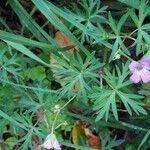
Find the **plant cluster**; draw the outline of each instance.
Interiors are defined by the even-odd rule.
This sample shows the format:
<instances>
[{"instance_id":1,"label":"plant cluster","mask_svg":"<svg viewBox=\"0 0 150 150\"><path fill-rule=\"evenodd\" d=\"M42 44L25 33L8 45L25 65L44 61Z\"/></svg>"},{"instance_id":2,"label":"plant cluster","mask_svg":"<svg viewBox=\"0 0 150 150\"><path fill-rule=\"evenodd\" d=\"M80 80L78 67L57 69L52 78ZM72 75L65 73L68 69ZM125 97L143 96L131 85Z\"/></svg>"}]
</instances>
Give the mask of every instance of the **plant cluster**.
<instances>
[{"instance_id":1,"label":"plant cluster","mask_svg":"<svg viewBox=\"0 0 150 150\"><path fill-rule=\"evenodd\" d=\"M150 33L150 6L148 0L67 0L63 1L33 0L29 1L23 0L2 0L2 4L0 7L0 107L0 149L9 150L47 149L68 150L74 149L89 150L97 149L102 150L124 149L125 150L147 150L150 146L150 118ZM58 31L60 37L55 38Z\"/></svg>"}]
</instances>

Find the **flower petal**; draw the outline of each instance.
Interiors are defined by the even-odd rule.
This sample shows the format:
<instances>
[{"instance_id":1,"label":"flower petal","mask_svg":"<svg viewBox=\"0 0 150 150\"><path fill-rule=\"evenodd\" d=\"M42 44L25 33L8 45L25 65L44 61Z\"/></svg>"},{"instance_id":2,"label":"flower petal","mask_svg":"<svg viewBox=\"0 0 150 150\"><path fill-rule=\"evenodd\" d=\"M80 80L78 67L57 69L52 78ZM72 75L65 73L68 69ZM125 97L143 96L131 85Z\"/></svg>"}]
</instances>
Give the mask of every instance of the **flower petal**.
<instances>
[{"instance_id":1,"label":"flower petal","mask_svg":"<svg viewBox=\"0 0 150 150\"><path fill-rule=\"evenodd\" d=\"M57 150L61 150L61 148L56 138L55 134L52 133L47 136L45 141L43 145L42 145L44 148L49 150L53 148Z\"/></svg>"},{"instance_id":2,"label":"flower petal","mask_svg":"<svg viewBox=\"0 0 150 150\"><path fill-rule=\"evenodd\" d=\"M146 57L148 58L144 58L141 62L146 68L146 69L150 70L150 57Z\"/></svg>"},{"instance_id":3,"label":"flower petal","mask_svg":"<svg viewBox=\"0 0 150 150\"><path fill-rule=\"evenodd\" d=\"M136 69L137 71L137 68L139 64L140 63L136 61L132 61L129 66L130 71L131 71L133 74Z\"/></svg>"},{"instance_id":4,"label":"flower petal","mask_svg":"<svg viewBox=\"0 0 150 150\"><path fill-rule=\"evenodd\" d=\"M51 144L51 141L50 140L46 140L42 146L46 149L50 149L53 148Z\"/></svg>"},{"instance_id":5,"label":"flower petal","mask_svg":"<svg viewBox=\"0 0 150 150\"><path fill-rule=\"evenodd\" d=\"M55 140L54 144L54 148L57 150L61 150L61 148L57 140L56 142Z\"/></svg>"},{"instance_id":6,"label":"flower petal","mask_svg":"<svg viewBox=\"0 0 150 150\"><path fill-rule=\"evenodd\" d=\"M144 83L146 83L150 82L150 71L146 70L148 69L143 68L140 73L141 78Z\"/></svg>"},{"instance_id":7,"label":"flower petal","mask_svg":"<svg viewBox=\"0 0 150 150\"><path fill-rule=\"evenodd\" d=\"M130 80L134 83L136 83L140 82L141 78L139 73L140 72L136 71L130 76Z\"/></svg>"}]
</instances>

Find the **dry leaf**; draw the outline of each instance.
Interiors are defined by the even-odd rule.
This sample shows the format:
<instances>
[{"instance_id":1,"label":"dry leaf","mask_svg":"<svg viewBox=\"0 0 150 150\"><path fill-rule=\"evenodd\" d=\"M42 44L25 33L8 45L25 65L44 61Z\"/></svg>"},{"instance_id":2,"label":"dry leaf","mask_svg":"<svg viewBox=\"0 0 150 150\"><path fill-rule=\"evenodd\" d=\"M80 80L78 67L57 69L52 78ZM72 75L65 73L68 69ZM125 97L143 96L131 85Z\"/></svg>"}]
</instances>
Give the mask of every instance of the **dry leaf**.
<instances>
[{"instance_id":1,"label":"dry leaf","mask_svg":"<svg viewBox=\"0 0 150 150\"><path fill-rule=\"evenodd\" d=\"M39 140L37 136L33 135L32 138L32 143L34 150L40 150L41 149L39 145Z\"/></svg>"},{"instance_id":2,"label":"dry leaf","mask_svg":"<svg viewBox=\"0 0 150 150\"><path fill-rule=\"evenodd\" d=\"M38 119L38 121L43 123L44 121L44 110L43 109L39 109L36 113L36 115Z\"/></svg>"},{"instance_id":3,"label":"dry leaf","mask_svg":"<svg viewBox=\"0 0 150 150\"><path fill-rule=\"evenodd\" d=\"M73 40L71 40L62 33L62 32L59 31L55 33L55 35L54 39L62 48L65 47L73 45L76 45L71 41ZM73 54L74 48L73 48L69 50L68 51L69 54ZM77 48L77 47L76 46L76 48Z\"/></svg>"},{"instance_id":4,"label":"dry leaf","mask_svg":"<svg viewBox=\"0 0 150 150\"><path fill-rule=\"evenodd\" d=\"M65 47L75 45L72 41L72 40L65 36L61 31L57 31L55 34L54 40L61 46L59 47L63 47L61 48ZM51 53L50 56L50 63L53 64L57 61L53 58L53 53ZM68 52L70 55L73 54L74 48L73 48L69 50L68 51ZM59 16L56 14L58 18L59 18L61 22L63 22L63 18L60 16ZM59 77L61 76L56 76L55 78L56 80L61 78ZM56 28L56 26L53 26L54 31L58 30ZM76 45L75 50L76 48L79 52L79 49ZM57 67L63 68L61 66L57 65ZM63 54L64 58L64 59L68 59L64 56ZM55 72L55 70L52 70L52 72ZM61 86L64 86L64 84L61 84ZM75 90L76 92L76 87ZM68 79L69 81L69 78ZM78 88L78 85L77 86Z\"/></svg>"},{"instance_id":5,"label":"dry leaf","mask_svg":"<svg viewBox=\"0 0 150 150\"><path fill-rule=\"evenodd\" d=\"M73 127L72 132L72 140L74 144L78 144L79 140L79 137L84 135L83 123L80 121L76 121ZM78 150L78 148L75 149Z\"/></svg>"},{"instance_id":6,"label":"dry leaf","mask_svg":"<svg viewBox=\"0 0 150 150\"><path fill-rule=\"evenodd\" d=\"M101 142L99 137L94 135L95 134L92 134L90 130L88 128L84 128L85 135L87 138L87 143L89 146L98 150L101 150Z\"/></svg>"},{"instance_id":7,"label":"dry leaf","mask_svg":"<svg viewBox=\"0 0 150 150\"><path fill-rule=\"evenodd\" d=\"M80 135L81 136L85 136L86 137L86 141L89 146L98 150L101 150L101 142L100 138L92 133L89 128L86 127L85 123L84 123L81 121L76 121L76 122L73 127L72 132L72 140L74 144L78 144L79 140ZM78 150L77 148L76 150Z\"/></svg>"},{"instance_id":8,"label":"dry leaf","mask_svg":"<svg viewBox=\"0 0 150 150\"><path fill-rule=\"evenodd\" d=\"M61 22L63 22L63 18L60 16L54 13L58 18ZM55 26L53 26L53 31L56 32L57 31L57 27Z\"/></svg>"},{"instance_id":9,"label":"dry leaf","mask_svg":"<svg viewBox=\"0 0 150 150\"><path fill-rule=\"evenodd\" d=\"M75 44L69 39L69 38L65 36L62 32L58 31L59 32L56 32L54 40L63 48L64 47L70 46ZM50 63L53 64L57 61L53 58L53 54L51 52L50 57ZM74 48L73 48L69 50L68 51L68 52L70 55L73 54ZM60 76L58 76L54 78L59 79L60 79ZM57 67L63 68L61 66L57 65ZM64 59L68 59L64 56L63 54L64 58ZM77 50L80 50L78 49L80 48L76 47ZM55 72L55 70L51 70L54 72ZM61 86L64 86L62 83ZM68 79L69 81L69 78Z\"/></svg>"}]
</instances>

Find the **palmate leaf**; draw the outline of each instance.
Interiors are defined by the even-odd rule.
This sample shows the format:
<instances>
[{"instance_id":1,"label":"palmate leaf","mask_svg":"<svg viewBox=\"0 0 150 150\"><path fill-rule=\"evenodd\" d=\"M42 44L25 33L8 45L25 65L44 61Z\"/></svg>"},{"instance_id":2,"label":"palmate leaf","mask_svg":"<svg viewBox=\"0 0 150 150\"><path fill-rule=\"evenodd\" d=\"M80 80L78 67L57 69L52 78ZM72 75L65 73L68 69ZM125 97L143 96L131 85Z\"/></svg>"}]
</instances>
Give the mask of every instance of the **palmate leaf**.
<instances>
[{"instance_id":1,"label":"palmate leaf","mask_svg":"<svg viewBox=\"0 0 150 150\"><path fill-rule=\"evenodd\" d=\"M134 8L138 8L140 4L140 1L138 0L118 0L119 2L124 3Z\"/></svg>"},{"instance_id":2,"label":"palmate leaf","mask_svg":"<svg viewBox=\"0 0 150 150\"><path fill-rule=\"evenodd\" d=\"M23 150L26 150L30 148L32 150L33 150L32 141L32 137L34 133L33 134L33 130L29 130L31 131L29 132L22 138L20 138L22 139L17 142L20 143L18 142L22 143L20 148Z\"/></svg>"},{"instance_id":3,"label":"palmate leaf","mask_svg":"<svg viewBox=\"0 0 150 150\"><path fill-rule=\"evenodd\" d=\"M11 56L7 56L7 54L6 53L8 48L7 45L6 45L2 43L1 44L5 45L3 46L5 47L1 46L0 57L0 73L1 71L0 77L5 80L8 80L8 75L11 74L15 77L15 79L21 78L22 76L20 74L21 69L22 69L19 63L19 59L17 57L17 53L15 53L15 54Z\"/></svg>"},{"instance_id":4,"label":"palmate leaf","mask_svg":"<svg viewBox=\"0 0 150 150\"><path fill-rule=\"evenodd\" d=\"M64 84L60 92L60 95L63 96L66 94L70 97L72 93L73 95L73 91L76 93L78 98L82 96L82 99L83 97L85 104L87 101L87 94L92 91L91 85L99 81L97 79L99 76L96 72L102 65L99 61L95 59L94 54L94 53L89 54L85 59L84 61L82 57L81 57L79 53L74 53L73 55L69 55L65 54L65 58L62 56L54 56L54 58L56 61L53 68L55 71L55 76L59 76L61 78L57 80L58 82Z\"/></svg>"},{"instance_id":5,"label":"palmate leaf","mask_svg":"<svg viewBox=\"0 0 150 150\"><path fill-rule=\"evenodd\" d=\"M106 23L107 21L103 14L104 13L106 13L107 6L105 6L101 7L101 4L99 0L90 0L92 1L86 0L79 0L72 9L72 11L71 11L67 9L66 12L67 12L71 15L73 19L84 25L85 29L92 31L90 32L95 32L99 33L100 32L97 27L97 24L100 23ZM73 25L72 24L72 28L74 32L73 32L79 39L83 44L86 41L92 44L94 42L94 38L80 30Z\"/></svg>"},{"instance_id":6,"label":"palmate leaf","mask_svg":"<svg viewBox=\"0 0 150 150\"><path fill-rule=\"evenodd\" d=\"M109 58L109 62L110 62L114 59L115 55L116 54L121 50L128 55L130 55L129 51L128 50L125 45L121 36L121 31L122 27L127 19L129 15L129 11L127 11L126 14L123 15L118 22L117 24L116 22L113 18L110 12L109 13L109 25L114 33L115 39L113 47L111 49L111 54Z\"/></svg>"},{"instance_id":7,"label":"palmate leaf","mask_svg":"<svg viewBox=\"0 0 150 150\"><path fill-rule=\"evenodd\" d=\"M22 114L14 113L14 116L16 120L17 121L21 124L22 124L27 128L27 132L24 133L27 133L16 142L21 144L21 145L20 149L25 150L29 149L33 150L32 140L33 136L33 135L37 135L41 138L43 136L43 132L42 134L39 127L35 127L36 122L35 125L32 121L33 121L33 115L29 114L25 113L27 114Z\"/></svg>"},{"instance_id":8,"label":"palmate leaf","mask_svg":"<svg viewBox=\"0 0 150 150\"><path fill-rule=\"evenodd\" d=\"M0 110L0 116L7 120L12 124L23 129L27 131L27 128L24 126L25 125L18 122L17 121L17 120L13 118L13 117L8 115L4 112Z\"/></svg>"},{"instance_id":9,"label":"palmate leaf","mask_svg":"<svg viewBox=\"0 0 150 150\"><path fill-rule=\"evenodd\" d=\"M117 140L117 139L116 135L113 139L110 140L111 134L109 132L105 133L102 137L102 135L100 135L102 145L101 148L103 150L114 150L112 149L118 146L124 142L124 140L122 139Z\"/></svg>"},{"instance_id":10,"label":"palmate leaf","mask_svg":"<svg viewBox=\"0 0 150 150\"><path fill-rule=\"evenodd\" d=\"M84 28L86 27L78 21L68 13L62 10L46 0L44 0L45 3L49 8L51 10L55 13L59 15L69 22L74 26L76 27L83 32L83 34L87 35L91 37L98 43L98 42L102 44L103 45L104 45L109 48L112 48L112 45L106 41L104 41L104 39L102 35L100 34L102 33L98 34L100 33L96 31L96 33L92 31L87 29L88 28ZM71 39L69 36L68 37Z\"/></svg>"},{"instance_id":11,"label":"palmate leaf","mask_svg":"<svg viewBox=\"0 0 150 150\"><path fill-rule=\"evenodd\" d=\"M103 88L99 87L95 87L95 93L90 96L93 100L94 98L94 104L93 109L97 111L96 121L97 121L103 118L107 121L109 117L109 113L111 110L116 120L118 120L117 104L119 103L123 103L128 113L131 115L132 115L133 110L138 116L141 112L141 114L147 114L145 110L141 107L145 104L135 100L143 98L141 95L139 95L131 93L130 92L127 88L127 87L130 83L130 81L125 81L126 78L129 73L128 70L128 63L124 64L126 65L122 65L122 72L117 66L116 69L117 75L115 75L114 71L112 74L107 70L105 70L105 74L103 77L106 81L108 85L104 86Z\"/></svg>"},{"instance_id":12,"label":"palmate leaf","mask_svg":"<svg viewBox=\"0 0 150 150\"><path fill-rule=\"evenodd\" d=\"M148 24L144 24L143 26L143 23L146 17L150 12L150 9L145 0L142 0L140 3L139 8L138 6L139 15L137 16L134 10L135 9L130 9L130 15L133 21L137 28L137 37L135 41L136 45L136 53L137 57L140 53L142 53L141 49L142 47L143 39L145 40L148 45L149 49L150 47L149 36L150 35L143 30L149 30L149 22Z\"/></svg>"},{"instance_id":13,"label":"palmate leaf","mask_svg":"<svg viewBox=\"0 0 150 150\"><path fill-rule=\"evenodd\" d=\"M34 91L35 96L34 97L33 99L32 96L28 94L28 95L21 98L19 102L19 106L24 109L29 108L26 111L26 113L34 114L40 110L40 109L49 110L50 110L50 106L49 108L50 105L52 109L57 103L58 101L58 97L57 99L56 95L53 94L53 96L51 93L47 93L40 91L41 92L37 91Z\"/></svg>"}]
</instances>

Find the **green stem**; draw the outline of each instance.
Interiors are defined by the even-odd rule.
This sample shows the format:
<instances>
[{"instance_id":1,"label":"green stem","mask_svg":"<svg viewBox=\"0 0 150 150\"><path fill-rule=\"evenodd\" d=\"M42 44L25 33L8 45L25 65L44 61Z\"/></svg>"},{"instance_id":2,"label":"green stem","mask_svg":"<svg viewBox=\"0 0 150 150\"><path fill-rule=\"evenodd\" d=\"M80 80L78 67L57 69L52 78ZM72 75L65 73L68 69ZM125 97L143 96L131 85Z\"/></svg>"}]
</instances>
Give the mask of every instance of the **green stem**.
<instances>
[{"instance_id":1,"label":"green stem","mask_svg":"<svg viewBox=\"0 0 150 150\"><path fill-rule=\"evenodd\" d=\"M61 110L67 106L76 96L75 94L67 103L63 105L57 113L53 122L52 127L51 133L54 133L55 125L55 123L59 114Z\"/></svg>"},{"instance_id":2,"label":"green stem","mask_svg":"<svg viewBox=\"0 0 150 150\"><path fill-rule=\"evenodd\" d=\"M123 39L122 43L128 38L129 38L135 41L135 39L130 36L132 35L139 30L137 29L135 30L128 35L125 35L124 39ZM122 51L120 51L123 56L124 56L131 61L133 61L133 59L131 58ZM118 49L121 49L121 45L120 45Z\"/></svg>"},{"instance_id":3,"label":"green stem","mask_svg":"<svg viewBox=\"0 0 150 150\"><path fill-rule=\"evenodd\" d=\"M122 55L126 57L128 60L133 61L133 59L131 58L122 51L120 51Z\"/></svg>"},{"instance_id":4,"label":"green stem","mask_svg":"<svg viewBox=\"0 0 150 150\"><path fill-rule=\"evenodd\" d=\"M59 110L56 115L52 125L52 129L51 133L54 133L54 128L56 120L60 112L60 110Z\"/></svg>"},{"instance_id":5,"label":"green stem","mask_svg":"<svg viewBox=\"0 0 150 150\"><path fill-rule=\"evenodd\" d=\"M26 89L35 90L33 91L47 92L56 93L54 90L44 89L33 87L28 86L15 83L7 81L8 80L2 80L4 79L0 78L0 82L1 82L5 84L12 85L10 86L18 87Z\"/></svg>"}]
</instances>

